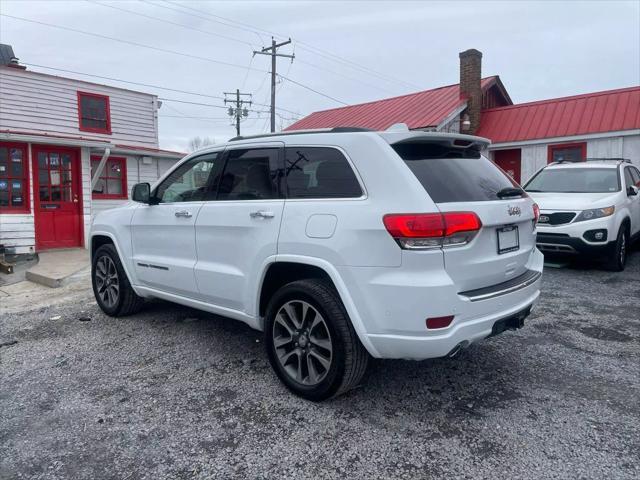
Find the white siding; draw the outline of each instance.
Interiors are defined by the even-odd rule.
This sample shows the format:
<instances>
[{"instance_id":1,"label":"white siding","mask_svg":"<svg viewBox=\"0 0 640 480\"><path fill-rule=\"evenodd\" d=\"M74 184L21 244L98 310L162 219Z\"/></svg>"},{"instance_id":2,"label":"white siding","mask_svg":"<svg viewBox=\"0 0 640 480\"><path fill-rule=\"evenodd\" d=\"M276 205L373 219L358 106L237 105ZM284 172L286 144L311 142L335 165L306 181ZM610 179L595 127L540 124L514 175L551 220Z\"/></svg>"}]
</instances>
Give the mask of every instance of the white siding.
<instances>
[{"instance_id":1,"label":"white siding","mask_svg":"<svg viewBox=\"0 0 640 480\"><path fill-rule=\"evenodd\" d=\"M577 137L565 142L539 143L528 145L509 145L508 148L521 148L521 183L524 184L539 169L543 167L547 164L548 154L548 146L559 143L573 143L586 142L587 146L586 158L624 158L629 159L640 168L640 135L630 135L626 136L620 136L600 138L583 138ZM492 151L501 148L500 144L492 146Z\"/></svg>"},{"instance_id":2,"label":"white siding","mask_svg":"<svg viewBox=\"0 0 640 480\"><path fill-rule=\"evenodd\" d=\"M546 165L548 156L547 145L541 144L543 145L532 145L521 147L521 185L527 182L538 170Z\"/></svg>"},{"instance_id":3,"label":"white siding","mask_svg":"<svg viewBox=\"0 0 640 480\"><path fill-rule=\"evenodd\" d=\"M157 120L157 100L154 95L105 86L86 82L7 67L0 67L0 130L7 130L40 134L71 136L110 141L114 143L158 148ZM111 135L79 131L77 96L78 91L101 94L109 96L111 117Z\"/></svg>"},{"instance_id":4,"label":"white siding","mask_svg":"<svg viewBox=\"0 0 640 480\"><path fill-rule=\"evenodd\" d=\"M615 137L611 138L606 138L587 140L587 158L620 158L623 154L623 137Z\"/></svg>"}]
</instances>

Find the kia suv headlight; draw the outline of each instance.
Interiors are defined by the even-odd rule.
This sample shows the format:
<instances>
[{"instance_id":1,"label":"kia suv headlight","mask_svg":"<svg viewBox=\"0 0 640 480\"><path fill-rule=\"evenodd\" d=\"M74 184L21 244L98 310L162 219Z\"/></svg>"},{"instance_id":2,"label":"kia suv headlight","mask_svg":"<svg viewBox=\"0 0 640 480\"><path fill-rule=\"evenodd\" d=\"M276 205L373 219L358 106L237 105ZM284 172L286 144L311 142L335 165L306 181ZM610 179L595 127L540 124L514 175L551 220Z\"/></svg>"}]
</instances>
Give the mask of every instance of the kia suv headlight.
<instances>
[{"instance_id":1,"label":"kia suv headlight","mask_svg":"<svg viewBox=\"0 0 640 480\"><path fill-rule=\"evenodd\" d=\"M609 207L594 209L590 209L582 211L574 221L577 222L595 219L609 216L613 215L615 209L614 205Z\"/></svg>"}]
</instances>

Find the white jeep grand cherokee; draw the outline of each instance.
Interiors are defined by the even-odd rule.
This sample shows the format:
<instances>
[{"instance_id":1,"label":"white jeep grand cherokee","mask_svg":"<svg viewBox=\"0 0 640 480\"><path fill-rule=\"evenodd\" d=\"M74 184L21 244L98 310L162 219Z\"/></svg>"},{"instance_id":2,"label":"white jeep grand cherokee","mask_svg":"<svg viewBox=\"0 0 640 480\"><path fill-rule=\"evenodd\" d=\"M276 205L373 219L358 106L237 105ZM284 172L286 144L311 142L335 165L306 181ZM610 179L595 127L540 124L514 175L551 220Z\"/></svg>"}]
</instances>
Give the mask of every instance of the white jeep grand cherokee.
<instances>
[{"instance_id":1,"label":"white jeep grand cherokee","mask_svg":"<svg viewBox=\"0 0 640 480\"><path fill-rule=\"evenodd\" d=\"M470 344L508 329L521 327L538 296L544 256L535 248L537 205L498 168L478 152L489 143L485 139L462 135L416 132L376 132L342 128L329 131L299 132L238 139L188 155L151 188L148 183L135 185L129 205L97 214L90 229L94 294L101 309L110 316L123 316L137 311L143 298L156 297L236 319L264 332L266 350L273 369L290 390L307 399L321 400L344 392L360 383L370 357L422 359L453 355Z\"/></svg>"},{"instance_id":2,"label":"white jeep grand cherokee","mask_svg":"<svg viewBox=\"0 0 640 480\"><path fill-rule=\"evenodd\" d=\"M626 160L590 160L586 162L559 162L548 165L536 173L524 188L538 204L540 208L537 242L538 248L546 253L582 254L605 259L610 270L621 271L625 267L629 245L640 237L640 171Z\"/></svg>"}]
</instances>

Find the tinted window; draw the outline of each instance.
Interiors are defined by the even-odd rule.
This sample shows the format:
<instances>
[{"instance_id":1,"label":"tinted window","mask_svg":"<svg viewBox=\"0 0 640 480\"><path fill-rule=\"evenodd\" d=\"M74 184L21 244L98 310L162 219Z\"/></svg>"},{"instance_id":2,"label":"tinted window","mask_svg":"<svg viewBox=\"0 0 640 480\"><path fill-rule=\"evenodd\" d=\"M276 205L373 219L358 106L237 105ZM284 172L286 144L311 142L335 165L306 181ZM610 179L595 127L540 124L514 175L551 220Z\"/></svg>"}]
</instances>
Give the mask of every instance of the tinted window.
<instances>
[{"instance_id":1,"label":"tinted window","mask_svg":"<svg viewBox=\"0 0 640 480\"><path fill-rule=\"evenodd\" d=\"M481 201L500 200L496 193L503 189L519 186L494 164L480 154L477 150L453 148L444 145L425 143L406 143L392 146L417 178L434 202L439 203Z\"/></svg>"},{"instance_id":2,"label":"tinted window","mask_svg":"<svg viewBox=\"0 0 640 480\"><path fill-rule=\"evenodd\" d=\"M634 185L636 183L635 182L632 176L631 168L628 167L624 169L625 183L626 188L630 188L629 187Z\"/></svg>"},{"instance_id":3,"label":"tinted window","mask_svg":"<svg viewBox=\"0 0 640 480\"><path fill-rule=\"evenodd\" d=\"M640 172L634 167L632 168L630 168L632 177L635 185L639 187L640 187Z\"/></svg>"},{"instance_id":4,"label":"tinted window","mask_svg":"<svg viewBox=\"0 0 640 480\"><path fill-rule=\"evenodd\" d=\"M525 190L531 192L581 193L602 193L618 191L620 188L617 169L613 168L552 168L542 170L526 184Z\"/></svg>"},{"instance_id":5,"label":"tinted window","mask_svg":"<svg viewBox=\"0 0 640 480\"><path fill-rule=\"evenodd\" d=\"M356 198L362 196L362 191L354 172L344 155L338 149L326 147L287 147L285 151L285 163L288 194L288 198Z\"/></svg>"},{"instance_id":6,"label":"tinted window","mask_svg":"<svg viewBox=\"0 0 640 480\"><path fill-rule=\"evenodd\" d=\"M158 199L160 203L173 202L201 201L215 199L215 185L223 166L221 156L215 153L200 156L192 159L182 164L169 175L157 188L154 196Z\"/></svg>"},{"instance_id":7,"label":"tinted window","mask_svg":"<svg viewBox=\"0 0 640 480\"><path fill-rule=\"evenodd\" d=\"M278 157L279 149L242 149L230 151L225 169L218 186L218 200L250 200L278 198L278 183L280 176Z\"/></svg>"}]
</instances>

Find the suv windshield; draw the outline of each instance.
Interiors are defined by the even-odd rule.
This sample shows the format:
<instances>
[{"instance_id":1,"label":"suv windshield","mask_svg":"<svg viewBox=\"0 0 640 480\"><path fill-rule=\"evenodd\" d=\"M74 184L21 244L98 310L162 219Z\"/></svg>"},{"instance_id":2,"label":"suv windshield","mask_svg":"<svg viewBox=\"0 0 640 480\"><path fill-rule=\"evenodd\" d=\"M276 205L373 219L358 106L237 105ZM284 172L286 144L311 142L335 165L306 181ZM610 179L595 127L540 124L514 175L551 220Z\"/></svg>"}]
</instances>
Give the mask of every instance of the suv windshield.
<instances>
[{"instance_id":1,"label":"suv windshield","mask_svg":"<svg viewBox=\"0 0 640 480\"><path fill-rule=\"evenodd\" d=\"M480 155L479 150L454 148L432 143L405 143L392 145L397 154L402 158L435 203L483 201L490 201L501 200L497 193L508 188L519 188L518 184L509 177L488 159Z\"/></svg>"},{"instance_id":2,"label":"suv windshield","mask_svg":"<svg viewBox=\"0 0 640 480\"><path fill-rule=\"evenodd\" d=\"M620 186L617 168L554 168L542 170L528 182L524 188L529 192L579 193L605 193L619 191Z\"/></svg>"}]
</instances>

